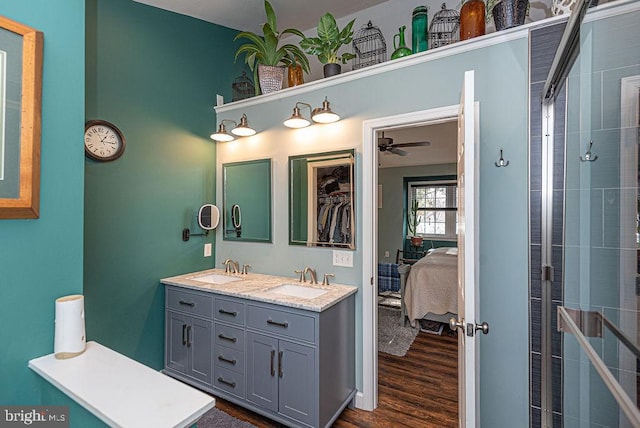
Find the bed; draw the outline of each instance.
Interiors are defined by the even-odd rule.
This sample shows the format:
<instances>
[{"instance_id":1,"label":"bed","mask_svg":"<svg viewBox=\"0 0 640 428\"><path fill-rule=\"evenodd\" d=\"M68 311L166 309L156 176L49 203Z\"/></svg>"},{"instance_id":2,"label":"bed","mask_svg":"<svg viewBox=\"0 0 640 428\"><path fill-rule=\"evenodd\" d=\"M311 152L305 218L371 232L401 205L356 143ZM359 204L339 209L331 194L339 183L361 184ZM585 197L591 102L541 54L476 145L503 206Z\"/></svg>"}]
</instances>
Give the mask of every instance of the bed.
<instances>
[{"instance_id":1,"label":"bed","mask_svg":"<svg viewBox=\"0 0 640 428\"><path fill-rule=\"evenodd\" d=\"M407 317L411 325L415 325L416 321L423 318L448 323L448 319L457 315L457 286L458 278L457 273L458 265L457 248L447 248L431 249L428 254L412 265L399 265L398 270L401 277L401 297L402 303L401 322L403 326Z\"/></svg>"}]
</instances>

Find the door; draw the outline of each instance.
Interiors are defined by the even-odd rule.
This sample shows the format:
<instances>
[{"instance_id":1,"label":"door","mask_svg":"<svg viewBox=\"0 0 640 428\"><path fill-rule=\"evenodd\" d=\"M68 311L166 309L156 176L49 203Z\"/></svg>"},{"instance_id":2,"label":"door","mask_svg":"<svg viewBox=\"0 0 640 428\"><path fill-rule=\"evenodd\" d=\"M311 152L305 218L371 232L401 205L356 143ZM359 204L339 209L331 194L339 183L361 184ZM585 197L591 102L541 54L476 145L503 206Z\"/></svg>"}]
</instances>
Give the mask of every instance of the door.
<instances>
[{"instance_id":1,"label":"door","mask_svg":"<svg viewBox=\"0 0 640 428\"><path fill-rule=\"evenodd\" d=\"M251 332L247 332L247 399L257 405L273 411L278 411L278 373L281 367L278 363L278 340L264 335Z\"/></svg>"},{"instance_id":2,"label":"door","mask_svg":"<svg viewBox=\"0 0 640 428\"><path fill-rule=\"evenodd\" d=\"M479 364L478 353L479 349L476 331L488 332L488 324L485 328L475 323L478 314L477 293L477 270L478 262L477 258L478 238L477 230L478 222L477 197L478 192L477 155L478 131L477 127L478 111L474 99L474 70L465 72L461 96L458 119L458 149L457 153L458 195L458 320L451 319L452 328L459 327L458 342L459 423L461 427L472 427L479 426L478 397L478 384Z\"/></svg>"},{"instance_id":3,"label":"door","mask_svg":"<svg viewBox=\"0 0 640 428\"><path fill-rule=\"evenodd\" d=\"M315 349L313 348L281 340L279 346L280 369L278 374L279 380L279 412L302 422L312 425L314 421L317 389L315 383L316 376L315 357Z\"/></svg>"},{"instance_id":4,"label":"door","mask_svg":"<svg viewBox=\"0 0 640 428\"><path fill-rule=\"evenodd\" d=\"M187 329L188 323L185 315L170 311L166 311L166 334L165 365L170 368L184 374L187 374L187 367L188 363L186 341Z\"/></svg>"},{"instance_id":5,"label":"door","mask_svg":"<svg viewBox=\"0 0 640 428\"><path fill-rule=\"evenodd\" d=\"M554 384L559 377L562 386L552 391L554 412L561 412L563 427L595 426L640 427L638 375L640 352L639 340L640 264L640 166L638 152L640 141L640 28L637 24L640 19L640 11L636 10L619 16L582 23L580 27L580 51L566 81L567 117L565 143L563 251L562 284L551 284L562 289L562 301L557 309L558 323L549 334L561 337L561 346L554 349ZM615 49L610 51L605 43L616 39ZM561 146L562 140L553 143Z\"/></svg>"},{"instance_id":6,"label":"door","mask_svg":"<svg viewBox=\"0 0 640 428\"><path fill-rule=\"evenodd\" d=\"M192 377L199 380L204 383L211 384L212 372L212 322L207 320L203 320L196 318L192 318L187 333L187 344L189 359L189 370L187 374Z\"/></svg>"}]
</instances>

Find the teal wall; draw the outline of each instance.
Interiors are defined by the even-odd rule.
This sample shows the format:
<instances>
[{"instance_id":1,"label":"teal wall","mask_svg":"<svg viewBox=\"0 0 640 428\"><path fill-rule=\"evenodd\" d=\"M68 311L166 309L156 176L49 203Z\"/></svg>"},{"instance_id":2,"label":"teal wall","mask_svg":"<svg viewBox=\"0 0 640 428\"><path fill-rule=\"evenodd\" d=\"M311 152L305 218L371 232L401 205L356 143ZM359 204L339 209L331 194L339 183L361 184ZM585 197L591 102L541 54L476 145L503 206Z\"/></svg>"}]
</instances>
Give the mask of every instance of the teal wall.
<instances>
[{"instance_id":1,"label":"teal wall","mask_svg":"<svg viewBox=\"0 0 640 428\"><path fill-rule=\"evenodd\" d=\"M230 100L232 79L241 74L241 65L234 65L233 30L126 0L90 0L87 4L87 64L86 119L103 119L115 123L125 135L127 146L123 156L114 162L100 163L85 159L85 251L84 286L88 337L156 369L163 366L164 302L163 287L158 283L161 278L213 267L213 257L203 258L203 244L211 241L217 232L185 242L181 240L181 229L189 226L194 234L199 232L194 216L201 204L215 201L215 182L216 146L209 138L216 125L214 107L216 93Z\"/></svg>"},{"instance_id":2,"label":"teal wall","mask_svg":"<svg viewBox=\"0 0 640 428\"><path fill-rule=\"evenodd\" d=\"M395 262L396 250L404 248L405 237L403 232L406 221L404 210L406 203L403 188L403 177L420 177L456 174L457 170L456 164L431 165L406 167L382 168L378 169L378 184L382 186L382 208L378 209L378 261ZM385 251L389 251L389 258L385 258ZM455 140L450 144L458 144Z\"/></svg>"},{"instance_id":3,"label":"teal wall","mask_svg":"<svg viewBox=\"0 0 640 428\"><path fill-rule=\"evenodd\" d=\"M479 177L480 234L479 239L480 316L478 320L491 324L491 333L480 338L480 392L482 425L487 427L522 426L529 422L528 259L528 39L522 38L367 76L347 82L336 79L335 84L301 93L289 89L257 105L242 104L219 115L233 120L245 112L259 135L218 145L218 163L268 157L274 158L274 239L272 244L254 244L216 240L216 257L218 262L230 257L252 265L254 271L294 277L294 270L306 266L316 268L320 277L325 272L336 273L335 282L367 287L362 281L363 210L362 197L363 181L362 148L364 120L459 104L464 71L475 69L476 99L480 105ZM345 149L356 148L356 249L353 253L354 268L332 266L332 252L324 249L288 245L288 217L285 210L288 193L287 157L291 155ZM326 95L331 102L331 107L344 118L337 123L294 130L286 129L282 124L298 100L318 106ZM363 346L362 292L356 298L356 384L359 389L363 386L362 365ZM504 157L511 162L508 168L495 168L500 148L504 148Z\"/></svg>"},{"instance_id":4,"label":"teal wall","mask_svg":"<svg viewBox=\"0 0 640 428\"><path fill-rule=\"evenodd\" d=\"M35 220L0 220L0 341L2 348L0 355L0 402L4 405L25 405L40 404L40 378L27 367L28 360L53 352L54 314L54 302L59 296L82 293L83 237L83 189L84 173L82 141L84 126L84 0L51 1L47 0L22 0L0 2L0 14L44 32L44 61L43 70L40 209L40 218Z\"/></svg>"}]
</instances>

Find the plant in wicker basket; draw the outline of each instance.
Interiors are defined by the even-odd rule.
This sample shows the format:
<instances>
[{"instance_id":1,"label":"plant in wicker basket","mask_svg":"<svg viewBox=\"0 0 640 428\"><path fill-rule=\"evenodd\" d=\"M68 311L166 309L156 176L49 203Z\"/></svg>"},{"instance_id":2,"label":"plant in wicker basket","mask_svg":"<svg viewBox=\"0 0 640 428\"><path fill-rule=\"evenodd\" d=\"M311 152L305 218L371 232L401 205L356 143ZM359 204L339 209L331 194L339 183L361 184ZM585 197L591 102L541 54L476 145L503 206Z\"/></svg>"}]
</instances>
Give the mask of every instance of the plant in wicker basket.
<instances>
[{"instance_id":1,"label":"plant in wicker basket","mask_svg":"<svg viewBox=\"0 0 640 428\"><path fill-rule=\"evenodd\" d=\"M281 37L287 34L292 34L304 38L302 32L296 29L289 28L282 31L277 30L276 14L268 0L264 2L267 21L262 27L263 35L261 36L249 31L244 31L237 34L233 41L246 38L249 42L241 45L236 52L235 59L243 53L245 62L254 73L254 81L259 81L262 93L274 92L281 89L284 78L284 69L281 65L287 66L292 64L300 66L305 72L309 72L309 60L299 46L292 44L279 45ZM258 95L258 85L256 85L256 95Z\"/></svg>"}]
</instances>

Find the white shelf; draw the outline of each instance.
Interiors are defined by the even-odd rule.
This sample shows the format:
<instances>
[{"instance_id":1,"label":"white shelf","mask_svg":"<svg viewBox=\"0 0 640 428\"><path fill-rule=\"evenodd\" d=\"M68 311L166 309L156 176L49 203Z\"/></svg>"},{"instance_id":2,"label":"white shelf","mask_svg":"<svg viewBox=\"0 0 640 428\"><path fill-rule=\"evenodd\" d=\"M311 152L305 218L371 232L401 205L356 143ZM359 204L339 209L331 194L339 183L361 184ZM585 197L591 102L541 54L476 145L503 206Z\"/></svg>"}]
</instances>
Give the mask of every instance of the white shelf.
<instances>
[{"instance_id":1,"label":"white shelf","mask_svg":"<svg viewBox=\"0 0 640 428\"><path fill-rule=\"evenodd\" d=\"M116 427L158 427L186 427L191 425L216 404L212 397L99 344L95 342L88 342L85 353L70 359L58 360L51 354L29 361L28 366L45 379L108 425Z\"/></svg>"}]
</instances>

